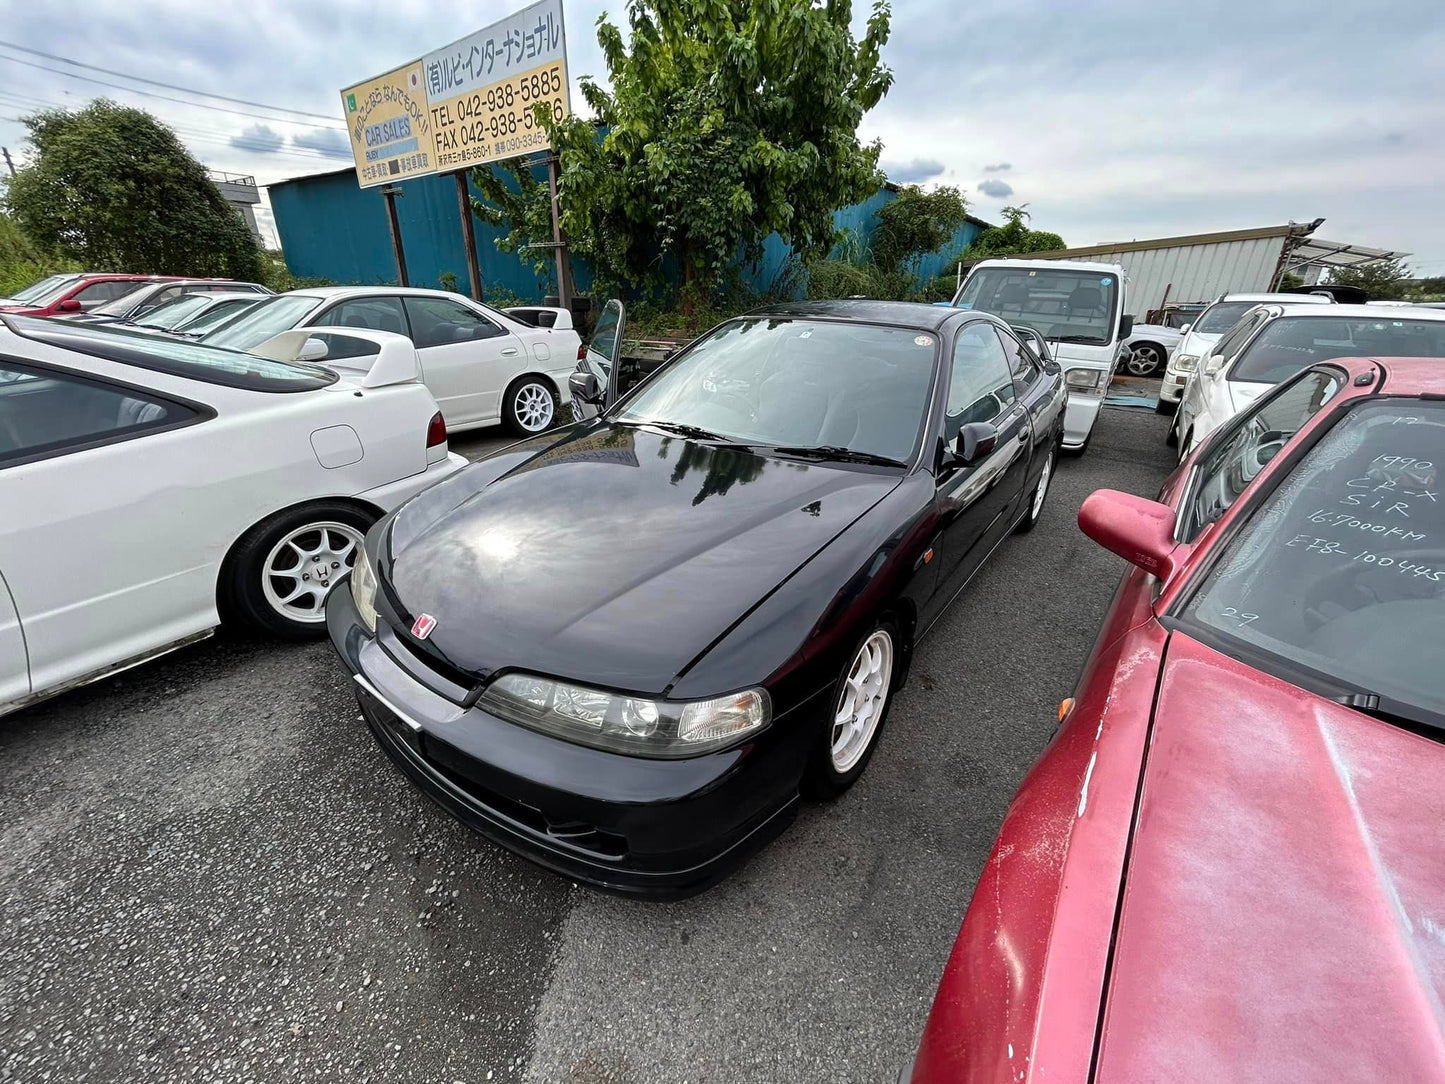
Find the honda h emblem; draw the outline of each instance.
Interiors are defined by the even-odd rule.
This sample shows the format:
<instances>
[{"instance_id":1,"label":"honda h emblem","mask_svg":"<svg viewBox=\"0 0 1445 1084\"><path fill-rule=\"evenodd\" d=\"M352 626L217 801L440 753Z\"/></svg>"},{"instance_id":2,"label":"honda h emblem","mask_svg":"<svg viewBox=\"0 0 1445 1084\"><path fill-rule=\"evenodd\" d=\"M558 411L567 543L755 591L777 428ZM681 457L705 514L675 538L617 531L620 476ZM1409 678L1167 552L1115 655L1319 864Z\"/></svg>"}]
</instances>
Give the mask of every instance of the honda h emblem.
<instances>
[{"instance_id":1,"label":"honda h emblem","mask_svg":"<svg viewBox=\"0 0 1445 1084\"><path fill-rule=\"evenodd\" d=\"M426 640L436 625L436 618L426 613L421 613L416 619L411 628L412 635L420 640Z\"/></svg>"}]
</instances>

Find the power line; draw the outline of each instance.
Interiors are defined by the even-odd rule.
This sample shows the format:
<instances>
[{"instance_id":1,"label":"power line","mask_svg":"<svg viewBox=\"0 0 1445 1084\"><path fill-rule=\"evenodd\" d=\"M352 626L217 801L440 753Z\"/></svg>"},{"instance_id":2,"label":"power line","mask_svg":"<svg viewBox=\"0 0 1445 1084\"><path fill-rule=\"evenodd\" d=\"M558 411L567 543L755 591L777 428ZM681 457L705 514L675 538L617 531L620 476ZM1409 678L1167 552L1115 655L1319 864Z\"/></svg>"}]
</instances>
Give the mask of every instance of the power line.
<instances>
[{"instance_id":1,"label":"power line","mask_svg":"<svg viewBox=\"0 0 1445 1084\"><path fill-rule=\"evenodd\" d=\"M345 126L337 124L324 125L318 123L271 116L176 98L166 95L108 82L91 77L50 67L15 57L0 55L0 61L18 64L70 78L89 82L114 89L167 101L190 107L250 117L274 123L284 123L316 127L330 128L345 132Z\"/></svg>"},{"instance_id":2,"label":"power line","mask_svg":"<svg viewBox=\"0 0 1445 1084\"><path fill-rule=\"evenodd\" d=\"M138 82L195 95L282 112L333 122L334 116L320 114L221 95L154 80L78 61L6 41L0 40L0 45L56 61Z\"/></svg>"}]
</instances>

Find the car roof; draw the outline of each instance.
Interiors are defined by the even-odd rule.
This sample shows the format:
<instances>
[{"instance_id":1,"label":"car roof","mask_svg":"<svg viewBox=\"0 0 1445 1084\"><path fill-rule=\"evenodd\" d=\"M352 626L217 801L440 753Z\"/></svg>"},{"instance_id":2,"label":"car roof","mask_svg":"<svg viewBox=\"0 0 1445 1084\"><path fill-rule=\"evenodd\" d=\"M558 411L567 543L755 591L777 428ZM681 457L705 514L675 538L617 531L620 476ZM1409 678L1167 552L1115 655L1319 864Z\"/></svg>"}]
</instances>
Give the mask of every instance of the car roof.
<instances>
[{"instance_id":1,"label":"car roof","mask_svg":"<svg viewBox=\"0 0 1445 1084\"><path fill-rule=\"evenodd\" d=\"M1249 301L1259 303L1277 302L1284 304L1334 304L1333 299L1327 295L1315 294L1307 294L1273 293L1266 292L1262 293L1229 293L1221 296L1217 301Z\"/></svg>"},{"instance_id":2,"label":"car roof","mask_svg":"<svg viewBox=\"0 0 1445 1084\"><path fill-rule=\"evenodd\" d=\"M1445 310L1418 311L1413 307L1407 312L1392 306L1333 304L1328 306L1300 305L1292 302L1288 304L1271 304L1269 308L1278 310L1280 315L1381 320L1406 320L1428 322L1445 321Z\"/></svg>"},{"instance_id":3,"label":"car roof","mask_svg":"<svg viewBox=\"0 0 1445 1084\"><path fill-rule=\"evenodd\" d=\"M808 318L836 320L860 323L891 325L923 330L936 331L951 318L969 314L973 311L925 303L867 299L839 299L790 302L761 307L744 314L750 317L772 316L799 319Z\"/></svg>"},{"instance_id":4,"label":"car roof","mask_svg":"<svg viewBox=\"0 0 1445 1084\"><path fill-rule=\"evenodd\" d=\"M1048 260L1021 258L1010 258L989 259L978 262L973 268L989 266L1042 269L1053 268L1122 274L1123 270L1122 265L1090 261Z\"/></svg>"},{"instance_id":5,"label":"car roof","mask_svg":"<svg viewBox=\"0 0 1445 1084\"><path fill-rule=\"evenodd\" d=\"M442 297L453 300L472 301L472 299L456 292L425 288L403 287L385 284L370 286L332 286L310 287L289 291L290 294L329 299L340 297L357 296L398 295Z\"/></svg>"}]
</instances>

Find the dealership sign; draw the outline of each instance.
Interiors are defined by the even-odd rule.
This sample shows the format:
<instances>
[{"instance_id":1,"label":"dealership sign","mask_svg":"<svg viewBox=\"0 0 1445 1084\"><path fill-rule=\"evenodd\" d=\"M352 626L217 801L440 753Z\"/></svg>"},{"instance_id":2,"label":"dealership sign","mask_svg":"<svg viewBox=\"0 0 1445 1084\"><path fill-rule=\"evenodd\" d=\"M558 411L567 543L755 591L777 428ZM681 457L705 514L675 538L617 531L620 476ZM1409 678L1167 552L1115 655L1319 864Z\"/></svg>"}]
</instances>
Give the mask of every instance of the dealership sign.
<instances>
[{"instance_id":1,"label":"dealership sign","mask_svg":"<svg viewBox=\"0 0 1445 1084\"><path fill-rule=\"evenodd\" d=\"M541 102L557 121L570 115L562 0L540 0L504 19L404 66L340 92L361 187L436 173L452 171L550 148L547 135L535 121L535 106Z\"/></svg>"}]
</instances>

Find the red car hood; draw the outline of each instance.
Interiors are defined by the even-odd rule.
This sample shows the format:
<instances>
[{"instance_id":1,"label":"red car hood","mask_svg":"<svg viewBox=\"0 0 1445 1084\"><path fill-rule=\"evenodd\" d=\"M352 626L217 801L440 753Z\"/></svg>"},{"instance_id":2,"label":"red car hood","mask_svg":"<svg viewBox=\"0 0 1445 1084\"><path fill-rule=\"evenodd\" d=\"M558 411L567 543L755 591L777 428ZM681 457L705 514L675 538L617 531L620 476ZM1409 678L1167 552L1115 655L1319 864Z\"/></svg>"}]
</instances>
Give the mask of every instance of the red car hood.
<instances>
[{"instance_id":1,"label":"red car hood","mask_svg":"<svg viewBox=\"0 0 1445 1084\"><path fill-rule=\"evenodd\" d=\"M1234 662L1177 632L1171 636L1127 874L1096 1081L1445 1081L1445 746L1331 703Z\"/></svg>"}]
</instances>

